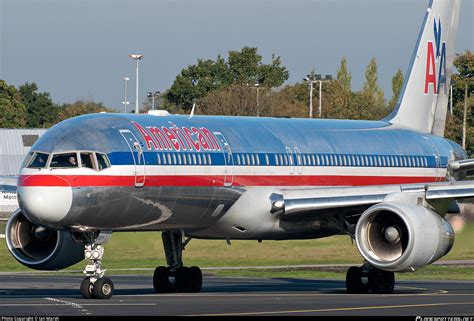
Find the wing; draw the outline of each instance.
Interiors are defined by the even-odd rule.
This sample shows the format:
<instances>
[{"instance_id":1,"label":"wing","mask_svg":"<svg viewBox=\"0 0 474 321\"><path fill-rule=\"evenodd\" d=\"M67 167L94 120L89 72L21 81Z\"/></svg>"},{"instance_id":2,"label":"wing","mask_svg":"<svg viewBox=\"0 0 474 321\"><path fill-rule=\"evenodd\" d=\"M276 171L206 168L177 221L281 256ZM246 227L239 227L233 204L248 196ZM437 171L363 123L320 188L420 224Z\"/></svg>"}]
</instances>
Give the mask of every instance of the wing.
<instances>
[{"instance_id":1,"label":"wing","mask_svg":"<svg viewBox=\"0 0 474 321\"><path fill-rule=\"evenodd\" d=\"M353 187L310 188L292 189L281 189L279 193L275 193L272 197L272 213L281 213L286 220L305 218L315 216L328 216L341 215L348 216L356 214L360 214L373 205L382 202L389 194L398 193L424 193L426 199L429 203L438 200L445 200L450 201L465 198L474 197L474 181L460 181L456 182L451 182L420 184L394 185L384 185Z\"/></svg>"}]
</instances>

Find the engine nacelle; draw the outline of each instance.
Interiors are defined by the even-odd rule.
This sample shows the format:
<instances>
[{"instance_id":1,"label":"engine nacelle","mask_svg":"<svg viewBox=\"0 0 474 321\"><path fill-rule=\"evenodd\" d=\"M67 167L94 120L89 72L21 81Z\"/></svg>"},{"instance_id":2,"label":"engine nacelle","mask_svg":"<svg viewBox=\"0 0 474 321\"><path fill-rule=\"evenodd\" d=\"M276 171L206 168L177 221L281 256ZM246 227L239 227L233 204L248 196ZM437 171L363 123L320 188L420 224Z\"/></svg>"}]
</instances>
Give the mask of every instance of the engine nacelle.
<instances>
[{"instance_id":1,"label":"engine nacelle","mask_svg":"<svg viewBox=\"0 0 474 321\"><path fill-rule=\"evenodd\" d=\"M452 248L454 241L454 232L450 224L438 214L430 209L420 205L398 202L384 202L371 207L362 214L356 226L356 244L361 255L372 265L380 269L394 272L413 271L433 262L447 254Z\"/></svg>"},{"instance_id":2,"label":"engine nacelle","mask_svg":"<svg viewBox=\"0 0 474 321\"><path fill-rule=\"evenodd\" d=\"M69 232L65 231L52 230L32 223L27 219L19 208L12 216L9 220L6 227L6 240L8 249L15 259L27 267L38 270L59 270L70 266L84 259L84 248L83 244L75 242Z\"/></svg>"}]
</instances>

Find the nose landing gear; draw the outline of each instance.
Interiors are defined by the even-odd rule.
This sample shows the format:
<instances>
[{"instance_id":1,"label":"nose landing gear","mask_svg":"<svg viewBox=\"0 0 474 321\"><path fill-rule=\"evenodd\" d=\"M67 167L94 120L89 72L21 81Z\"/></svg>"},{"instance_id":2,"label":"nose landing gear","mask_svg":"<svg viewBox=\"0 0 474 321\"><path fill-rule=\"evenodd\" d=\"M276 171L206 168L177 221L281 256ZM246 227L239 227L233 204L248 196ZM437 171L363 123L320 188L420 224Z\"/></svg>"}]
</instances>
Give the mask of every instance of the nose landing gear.
<instances>
[{"instance_id":1,"label":"nose landing gear","mask_svg":"<svg viewBox=\"0 0 474 321\"><path fill-rule=\"evenodd\" d=\"M86 259L89 259L89 263L85 268L83 273L87 275L87 276L81 283L80 289L82 297L86 299L109 299L112 297L114 290L114 285L111 279L104 276L106 269L102 269L101 265L104 252L104 244L111 238L111 233L107 233L101 232L97 238L91 237L88 239L93 240L85 246L84 254Z\"/></svg>"}]
</instances>

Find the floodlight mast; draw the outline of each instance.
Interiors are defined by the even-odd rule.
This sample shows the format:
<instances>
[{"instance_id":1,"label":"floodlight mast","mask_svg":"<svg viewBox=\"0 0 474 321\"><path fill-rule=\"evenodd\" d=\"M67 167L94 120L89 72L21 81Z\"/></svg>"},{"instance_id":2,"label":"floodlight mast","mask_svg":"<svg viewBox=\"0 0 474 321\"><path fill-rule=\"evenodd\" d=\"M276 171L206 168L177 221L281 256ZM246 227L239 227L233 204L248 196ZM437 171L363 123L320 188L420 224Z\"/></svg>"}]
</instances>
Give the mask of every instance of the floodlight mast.
<instances>
[{"instance_id":1,"label":"floodlight mast","mask_svg":"<svg viewBox=\"0 0 474 321\"><path fill-rule=\"evenodd\" d=\"M139 88L139 62L143 57L143 55L139 54L130 54L129 57L134 60L136 61L136 93L135 110L135 114L138 114L139 112L139 94L138 96Z\"/></svg>"},{"instance_id":2,"label":"floodlight mast","mask_svg":"<svg viewBox=\"0 0 474 321\"><path fill-rule=\"evenodd\" d=\"M130 79L129 77L125 77L123 78L124 82L124 101L121 103L124 104L124 113L127 113L127 105L130 103L127 100L127 84Z\"/></svg>"},{"instance_id":3,"label":"floodlight mast","mask_svg":"<svg viewBox=\"0 0 474 321\"><path fill-rule=\"evenodd\" d=\"M310 92L309 113L309 118L313 118L313 105L312 101L313 93L313 84L319 82L319 104L318 108L319 118L323 117L322 116L322 82L328 82L332 80L332 75L326 75L324 79L323 79L321 74L318 74L314 75L308 75L302 79L310 84Z\"/></svg>"}]
</instances>

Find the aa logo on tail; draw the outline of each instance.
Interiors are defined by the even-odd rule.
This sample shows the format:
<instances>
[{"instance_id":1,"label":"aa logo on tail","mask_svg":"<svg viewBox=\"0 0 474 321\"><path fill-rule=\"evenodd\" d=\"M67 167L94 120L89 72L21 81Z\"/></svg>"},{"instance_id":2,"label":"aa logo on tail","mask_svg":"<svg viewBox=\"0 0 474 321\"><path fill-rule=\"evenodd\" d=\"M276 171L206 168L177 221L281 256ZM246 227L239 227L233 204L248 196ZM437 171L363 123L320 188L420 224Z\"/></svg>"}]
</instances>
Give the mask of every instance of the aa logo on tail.
<instances>
[{"instance_id":1,"label":"aa logo on tail","mask_svg":"<svg viewBox=\"0 0 474 321\"><path fill-rule=\"evenodd\" d=\"M440 89L440 85L443 84L444 94L446 94L446 42L441 42L442 27L441 23L441 19L438 20L438 24L436 24L436 18L434 18L434 37L436 48L436 54L432 41L427 41L427 54L426 65L425 82L424 93L428 94L430 87L429 85L432 84L433 92L434 94L438 94ZM436 73L436 67L438 64L438 73Z\"/></svg>"}]
</instances>

